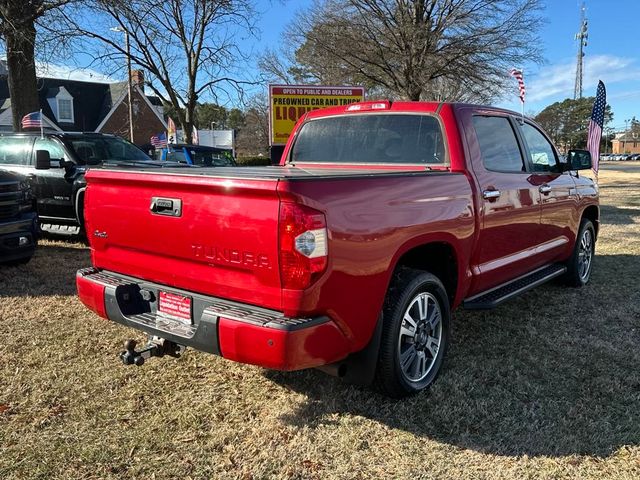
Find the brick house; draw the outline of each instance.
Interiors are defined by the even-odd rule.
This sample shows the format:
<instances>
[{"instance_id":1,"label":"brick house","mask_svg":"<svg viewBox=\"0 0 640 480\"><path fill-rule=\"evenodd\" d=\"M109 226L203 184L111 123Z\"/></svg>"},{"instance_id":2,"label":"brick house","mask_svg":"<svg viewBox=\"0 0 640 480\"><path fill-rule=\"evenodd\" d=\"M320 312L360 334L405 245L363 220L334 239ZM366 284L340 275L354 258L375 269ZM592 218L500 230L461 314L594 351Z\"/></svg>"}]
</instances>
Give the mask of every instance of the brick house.
<instances>
[{"instance_id":1,"label":"brick house","mask_svg":"<svg viewBox=\"0 0 640 480\"><path fill-rule=\"evenodd\" d=\"M104 83L52 78L39 78L38 83L40 104L43 113L45 128L60 131L76 131L110 133L129 139L128 91L126 82ZM152 135L166 130L166 123L163 117L163 109L160 100L156 97L146 95L144 91L144 77L142 71L134 70L132 74L132 95L134 134L134 143L140 146L147 146ZM0 68L0 131L12 131L12 114L6 73L2 74Z\"/></svg>"},{"instance_id":2,"label":"brick house","mask_svg":"<svg viewBox=\"0 0 640 480\"><path fill-rule=\"evenodd\" d=\"M640 153L640 132L628 131L624 133L616 136L612 141L612 153L617 154L635 154Z\"/></svg>"}]
</instances>

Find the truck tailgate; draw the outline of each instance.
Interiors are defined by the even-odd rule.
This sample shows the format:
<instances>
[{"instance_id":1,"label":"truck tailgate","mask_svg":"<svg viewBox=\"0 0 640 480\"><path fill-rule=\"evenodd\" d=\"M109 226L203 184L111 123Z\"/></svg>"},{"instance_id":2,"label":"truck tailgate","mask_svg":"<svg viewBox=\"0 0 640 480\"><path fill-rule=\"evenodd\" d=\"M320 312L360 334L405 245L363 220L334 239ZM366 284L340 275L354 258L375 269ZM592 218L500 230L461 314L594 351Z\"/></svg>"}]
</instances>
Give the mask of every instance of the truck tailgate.
<instances>
[{"instance_id":1,"label":"truck tailgate","mask_svg":"<svg viewBox=\"0 0 640 480\"><path fill-rule=\"evenodd\" d=\"M280 277L278 263L278 223L279 201L277 193L277 179L217 178L213 176L168 174L160 172L149 172L94 169L86 174L88 186L85 201L86 228L94 266L177 288L277 309L281 307Z\"/></svg>"}]
</instances>

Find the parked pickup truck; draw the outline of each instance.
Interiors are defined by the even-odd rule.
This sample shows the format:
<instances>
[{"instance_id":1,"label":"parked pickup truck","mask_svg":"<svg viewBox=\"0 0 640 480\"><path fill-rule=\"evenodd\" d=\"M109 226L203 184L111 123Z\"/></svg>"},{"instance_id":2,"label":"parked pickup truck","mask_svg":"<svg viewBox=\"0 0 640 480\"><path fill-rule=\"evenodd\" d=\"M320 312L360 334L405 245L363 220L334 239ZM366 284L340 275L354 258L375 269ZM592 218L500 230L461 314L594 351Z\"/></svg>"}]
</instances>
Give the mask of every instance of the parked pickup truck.
<instances>
[{"instance_id":1,"label":"parked pickup truck","mask_svg":"<svg viewBox=\"0 0 640 480\"><path fill-rule=\"evenodd\" d=\"M16 265L28 263L34 254L37 243L39 229L37 216L35 210L35 202L29 184L16 175L0 169L0 265Z\"/></svg>"},{"instance_id":2,"label":"parked pickup truck","mask_svg":"<svg viewBox=\"0 0 640 480\"><path fill-rule=\"evenodd\" d=\"M86 132L66 132L46 133L42 136L35 133L4 133L0 135L0 167L21 176L29 185L36 199L37 211L44 229L56 233L74 233L82 230L84 223L82 212L85 187L84 174L88 168L107 162L138 162L152 161L147 155L134 145L114 135ZM38 152L47 152L48 156L38 156Z\"/></svg>"},{"instance_id":3,"label":"parked pickup truck","mask_svg":"<svg viewBox=\"0 0 640 480\"><path fill-rule=\"evenodd\" d=\"M139 351L131 340L120 357L127 364L141 364L152 355L178 355L185 345L232 360L274 369L291 370L319 367L353 382L372 383L388 395L400 397L428 388L439 374L450 339L451 311L460 305L473 309L487 309L560 275L572 287L589 282L599 221L598 189L592 180L579 171L592 168L588 151L569 151L565 164L545 133L534 122L502 109L459 104L368 102L309 112L297 122L278 167L178 170L98 168L88 171L85 213L93 266L77 272L79 298L100 316L148 333L151 341Z\"/></svg>"}]
</instances>

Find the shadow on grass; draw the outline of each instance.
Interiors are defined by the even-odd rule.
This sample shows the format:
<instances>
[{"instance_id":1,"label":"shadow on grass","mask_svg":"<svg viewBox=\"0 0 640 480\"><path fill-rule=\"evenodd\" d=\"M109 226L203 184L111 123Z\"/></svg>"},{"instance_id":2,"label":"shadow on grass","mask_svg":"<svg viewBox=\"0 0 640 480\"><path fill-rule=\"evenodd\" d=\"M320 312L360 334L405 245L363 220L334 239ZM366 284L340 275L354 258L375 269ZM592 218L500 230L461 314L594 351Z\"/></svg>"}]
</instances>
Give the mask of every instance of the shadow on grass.
<instances>
[{"instance_id":1,"label":"shadow on grass","mask_svg":"<svg viewBox=\"0 0 640 480\"><path fill-rule=\"evenodd\" d=\"M626 163L620 162L612 163L606 162L608 163L601 163L600 168L603 170L611 171L615 171L632 174L633 173L640 173L640 164L637 162Z\"/></svg>"},{"instance_id":2,"label":"shadow on grass","mask_svg":"<svg viewBox=\"0 0 640 480\"><path fill-rule=\"evenodd\" d=\"M636 277L640 267L640 257L631 255L597 256L592 283L584 289L567 289L553 284L544 286L491 312L456 312L452 345L443 373L430 392L396 402L368 390L346 385L317 371L287 373L267 372L268 378L309 397L299 409L282 417L282 421L299 426L317 426L338 421L339 416L362 416L419 436L482 452L504 455L558 456L581 455L607 456L623 445L640 445L640 375L637 370L640 363L640 299Z\"/></svg>"},{"instance_id":3,"label":"shadow on grass","mask_svg":"<svg viewBox=\"0 0 640 480\"><path fill-rule=\"evenodd\" d=\"M601 218L600 216L601 224L625 225L634 224L634 219L640 215L640 211L638 209L619 207L611 205L600 205ZM640 185L638 185L639 189L640 191Z\"/></svg>"},{"instance_id":4,"label":"shadow on grass","mask_svg":"<svg viewBox=\"0 0 640 480\"><path fill-rule=\"evenodd\" d=\"M11 296L38 296L61 295L69 296L76 294L75 277L77 270L90 265L89 252L87 248L83 248L78 244L66 243L58 241L54 244L44 241L39 244L33 257L28 264L15 267L0 266L0 298Z\"/></svg>"}]
</instances>

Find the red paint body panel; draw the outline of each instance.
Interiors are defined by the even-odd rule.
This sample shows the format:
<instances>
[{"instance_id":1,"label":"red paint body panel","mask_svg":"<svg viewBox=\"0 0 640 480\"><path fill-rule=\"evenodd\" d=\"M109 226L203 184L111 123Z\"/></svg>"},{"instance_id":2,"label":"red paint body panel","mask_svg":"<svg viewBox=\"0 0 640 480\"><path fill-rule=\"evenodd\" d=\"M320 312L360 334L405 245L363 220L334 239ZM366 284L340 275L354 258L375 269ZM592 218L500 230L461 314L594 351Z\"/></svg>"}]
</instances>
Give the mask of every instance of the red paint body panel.
<instances>
[{"instance_id":1,"label":"red paint body panel","mask_svg":"<svg viewBox=\"0 0 640 480\"><path fill-rule=\"evenodd\" d=\"M298 182L282 183L278 186L282 196L318 209L325 209L330 237L329 250L329 264L326 275L304 293L285 291L283 297L283 311L289 316L328 314L343 330L352 341L354 351L362 348L369 339L379 315L395 264L402 254L414 247L431 242L446 242L454 248L460 266L468 265L474 229L474 214L471 191L466 177L461 174L437 174L422 172L393 178L373 175L368 178L328 180L321 182ZM462 268L458 278L466 277Z\"/></svg>"},{"instance_id":2,"label":"red paint body panel","mask_svg":"<svg viewBox=\"0 0 640 480\"><path fill-rule=\"evenodd\" d=\"M315 326L293 331L285 331L251 325L222 317L219 321L219 340L222 357L244 363L259 365L268 368L280 370L295 370L315 367L335 362L345 357L350 351L350 345L337 327L331 321Z\"/></svg>"},{"instance_id":3,"label":"red paint body panel","mask_svg":"<svg viewBox=\"0 0 640 480\"><path fill-rule=\"evenodd\" d=\"M107 317L105 305L105 289L104 285L92 282L86 280L82 275L78 274L76 277L76 283L78 295L83 304L96 313L101 317L106 319Z\"/></svg>"},{"instance_id":4,"label":"red paint body panel","mask_svg":"<svg viewBox=\"0 0 640 480\"><path fill-rule=\"evenodd\" d=\"M262 305L268 308L279 309L281 305L281 295L278 265L277 232L279 204L275 181L251 181L218 179L214 178L129 172L92 170L86 174L91 187L87 189L85 204L85 219L91 245L93 266L196 292ZM151 197L178 199L182 201L182 215L178 217L155 215L150 212Z\"/></svg>"},{"instance_id":5,"label":"red paint body panel","mask_svg":"<svg viewBox=\"0 0 640 480\"><path fill-rule=\"evenodd\" d=\"M314 118L347 114L345 106L309 112L297 122L278 167L167 171L148 171L93 169L88 172L85 215L93 266L183 290L276 310L291 318L329 317L327 323L294 331L281 331L220 317L218 332L221 353L226 358L288 371L334 362L366 346L376 326L393 271L404 253L429 243L447 243L456 255L457 283L452 306L460 304L463 299L551 262L569 258L584 209L597 203L597 189L589 179L573 174L498 173L485 170L471 120L474 114L514 115L500 109L424 102L396 102L386 111L357 112L368 115L390 112L434 115L443 127L447 164L427 171L424 165L342 165L328 164L286 165L288 156L301 125ZM282 201L301 203L325 214L328 234L327 269L307 290L282 289L279 268L279 206ZM181 200L182 210L179 216L161 216L149 211L152 197ZM99 291L78 282L79 295L88 307L104 314L104 303ZM505 193L497 201L484 200L482 191L498 187ZM544 184L553 187L550 194L542 196L538 188Z\"/></svg>"}]
</instances>

